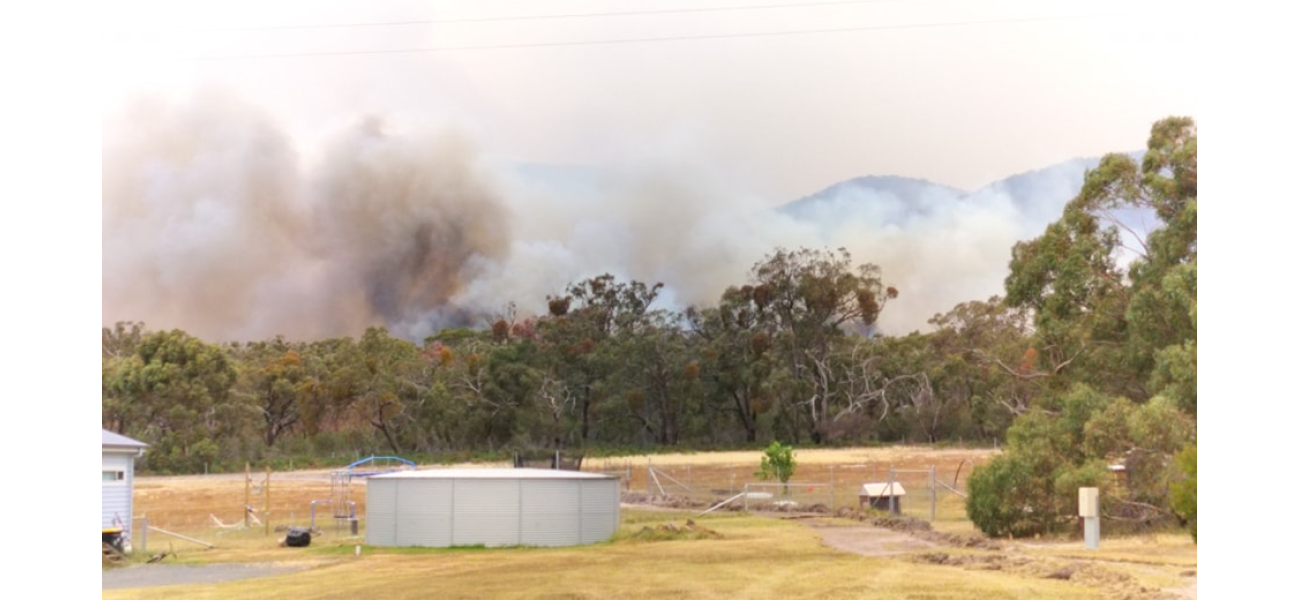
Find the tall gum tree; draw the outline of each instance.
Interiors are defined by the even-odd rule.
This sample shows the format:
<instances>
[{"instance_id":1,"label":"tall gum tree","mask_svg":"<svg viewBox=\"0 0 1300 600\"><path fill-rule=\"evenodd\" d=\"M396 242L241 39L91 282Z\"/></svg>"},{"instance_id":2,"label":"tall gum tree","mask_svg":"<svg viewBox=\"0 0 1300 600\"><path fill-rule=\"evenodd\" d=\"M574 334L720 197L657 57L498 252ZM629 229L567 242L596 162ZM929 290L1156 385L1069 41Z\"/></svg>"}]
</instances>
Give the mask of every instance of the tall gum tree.
<instances>
[{"instance_id":1,"label":"tall gum tree","mask_svg":"<svg viewBox=\"0 0 1300 600\"><path fill-rule=\"evenodd\" d=\"M1113 521L1141 523L1172 517L1170 488L1182 475L1174 465L1174 455L1182 448L1196 445L1196 126L1190 118L1172 117L1153 124L1147 150L1140 163L1125 155L1109 154L1087 175L1079 195L1068 204L1063 215L1038 238L1015 246L1007 286L1007 303L1034 311L1036 351L1045 359L1028 375L1045 377L1047 388L1010 428L1007 452L973 473L967 511L979 527L991 535L1049 530L1074 521L1069 505L1078 486L1095 485L1103 488L1103 515ZM1125 463L1129 479L1126 491L1109 494L1107 464ZM1138 230L1134 216L1149 216L1156 224L1148 230ZM1179 514L1195 514L1194 500L1191 507L1179 506ZM1126 269L1119 266L1119 257L1131 257Z\"/></svg>"},{"instance_id":2,"label":"tall gum tree","mask_svg":"<svg viewBox=\"0 0 1300 600\"><path fill-rule=\"evenodd\" d=\"M879 268L871 263L854 267L850 253L842 248L833 251L808 249L789 250L781 248L754 266L751 272L754 302L759 312L770 312L775 347L780 350L788 377L779 378L785 383L782 393L783 409L797 421L791 424L796 441L805 433L814 443L821 443L835 414L832 390L828 388L824 369L817 367L828 362L837 340L853 330L865 333L871 330L888 300L897 297L897 290L882 283Z\"/></svg>"},{"instance_id":3,"label":"tall gum tree","mask_svg":"<svg viewBox=\"0 0 1300 600\"><path fill-rule=\"evenodd\" d=\"M1173 117L1154 123L1141 164L1124 154L1109 154L1087 175L1079 195L1067 204L1063 216L1036 239L1016 244L1006 284L1008 305L1033 310L1041 373L1058 376L1052 387L1059 391L1078 381L1142 402L1151 396L1150 381L1161 350L1190 343L1194 355L1195 331L1196 197L1196 128L1191 118ZM1149 231L1138 225L1145 219L1155 220ZM1132 257L1126 268L1118 264L1120 257Z\"/></svg>"},{"instance_id":4,"label":"tall gum tree","mask_svg":"<svg viewBox=\"0 0 1300 600\"><path fill-rule=\"evenodd\" d=\"M221 347L206 343L180 330L142 334L130 355L104 371L104 399L106 420L111 419L122 425L123 433L148 442L152 447L147 463L149 467L165 471L197 471L220 455L218 441L236 434L249 414L249 407L238 402L230 393L236 378L236 372L226 352Z\"/></svg>"}]
</instances>

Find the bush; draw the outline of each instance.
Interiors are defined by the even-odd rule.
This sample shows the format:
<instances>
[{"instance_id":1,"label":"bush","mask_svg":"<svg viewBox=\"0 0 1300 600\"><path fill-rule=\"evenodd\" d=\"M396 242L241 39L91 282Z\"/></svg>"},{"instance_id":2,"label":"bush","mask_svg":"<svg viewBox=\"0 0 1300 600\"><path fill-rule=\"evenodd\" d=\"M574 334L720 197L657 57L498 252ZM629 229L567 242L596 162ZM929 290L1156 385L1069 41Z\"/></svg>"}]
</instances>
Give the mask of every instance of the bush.
<instances>
[{"instance_id":1,"label":"bush","mask_svg":"<svg viewBox=\"0 0 1300 600\"><path fill-rule=\"evenodd\" d=\"M987 536L1013 535L1024 536L1056 531L1073 522L1078 510L1079 487L1101 487L1104 495L1108 476L1104 464L1093 462L1078 466L1054 465L1040 456L1033 456L1023 452L1001 455L972 471L966 499L966 515Z\"/></svg>"},{"instance_id":2,"label":"bush","mask_svg":"<svg viewBox=\"0 0 1300 600\"><path fill-rule=\"evenodd\" d=\"M1029 464L1008 453L996 457L988 463L974 468L969 480L966 507L968 518L988 536L1024 535L1038 531L1033 518L1032 497L1040 495L1033 490L1033 474Z\"/></svg>"},{"instance_id":3,"label":"bush","mask_svg":"<svg viewBox=\"0 0 1300 600\"><path fill-rule=\"evenodd\" d=\"M1171 502L1174 512L1188 522L1193 540L1197 540L1196 523L1197 484L1196 479L1196 445L1192 444L1185 447L1176 457L1175 461L1185 478L1172 484L1171 489L1172 498Z\"/></svg>"},{"instance_id":4,"label":"bush","mask_svg":"<svg viewBox=\"0 0 1300 600\"><path fill-rule=\"evenodd\" d=\"M764 481L775 479L784 484L790 480L795 470L796 465L792 446L781 444L777 441L773 441L764 451L764 455L761 461L760 471L754 474Z\"/></svg>"}]
</instances>

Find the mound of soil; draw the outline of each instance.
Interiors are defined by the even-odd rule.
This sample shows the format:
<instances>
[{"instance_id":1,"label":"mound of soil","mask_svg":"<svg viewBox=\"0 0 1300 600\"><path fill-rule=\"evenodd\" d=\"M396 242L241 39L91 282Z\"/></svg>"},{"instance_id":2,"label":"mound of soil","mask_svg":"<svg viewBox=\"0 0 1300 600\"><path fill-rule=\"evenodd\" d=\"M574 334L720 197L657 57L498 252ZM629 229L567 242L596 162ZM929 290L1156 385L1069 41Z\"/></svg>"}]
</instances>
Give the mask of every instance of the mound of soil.
<instances>
[{"instance_id":1,"label":"mound of soil","mask_svg":"<svg viewBox=\"0 0 1300 600\"><path fill-rule=\"evenodd\" d=\"M629 492L623 494L621 498L622 503L648 506L660 508L683 509L707 509L712 505L708 500L698 500L683 496L661 495L654 495L639 493Z\"/></svg>"},{"instance_id":2,"label":"mound of soil","mask_svg":"<svg viewBox=\"0 0 1300 600\"><path fill-rule=\"evenodd\" d=\"M1109 597L1127 600L1151 600L1161 597L1161 590L1141 585L1130 575L1092 562L1051 560L999 554L951 554L943 552L928 552L911 555L910 560L921 563L951 566L972 570L1000 570L1030 577L1061 580L1085 586L1106 590Z\"/></svg>"},{"instance_id":3,"label":"mound of soil","mask_svg":"<svg viewBox=\"0 0 1300 600\"><path fill-rule=\"evenodd\" d=\"M683 539L720 539L724 537L719 532L699 525L689 518L683 527L673 522L666 523L653 528L646 526L632 536L633 539L650 540Z\"/></svg>"},{"instance_id":4,"label":"mound of soil","mask_svg":"<svg viewBox=\"0 0 1300 600\"><path fill-rule=\"evenodd\" d=\"M931 552L914 555L911 559L915 562L940 565L957 566L969 569L986 570L1013 570L1027 563L1028 559L1021 557L1009 557L999 554L985 554L971 555L961 554L955 555L942 552Z\"/></svg>"}]
</instances>

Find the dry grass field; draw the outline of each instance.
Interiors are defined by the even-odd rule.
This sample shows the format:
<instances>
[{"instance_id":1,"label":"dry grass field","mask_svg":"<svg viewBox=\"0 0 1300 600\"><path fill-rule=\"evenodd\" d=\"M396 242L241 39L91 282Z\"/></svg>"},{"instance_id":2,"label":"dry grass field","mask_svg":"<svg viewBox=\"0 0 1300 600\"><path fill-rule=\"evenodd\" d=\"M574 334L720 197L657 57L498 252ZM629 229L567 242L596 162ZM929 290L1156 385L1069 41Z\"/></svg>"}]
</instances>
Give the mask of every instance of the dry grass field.
<instances>
[{"instance_id":1,"label":"dry grass field","mask_svg":"<svg viewBox=\"0 0 1300 600\"><path fill-rule=\"evenodd\" d=\"M308 548L280 548L276 525L307 525L311 501L329 498L329 472L273 473L268 487L262 470L248 486L243 475L140 478L136 486L136 513L146 515L150 525L214 543L213 549L151 531L134 564L113 569L147 569L159 566L138 564L148 556L171 550L162 565L264 564L298 568L295 572L216 583L106 589L103 598L293 598L300 600L343 598L775 598L907 598L948 599L1047 598L1195 598L1196 546L1184 535L1152 535L1118 539L1105 538L1099 551L1085 551L1080 540L1001 540L976 546L953 542L977 534L965 516L942 515L927 535L892 530L830 515L717 511L701 517L701 510L675 511L625 505L619 534L609 542L579 548L429 549L360 547L364 540L334 526L324 508L318 516L319 535ZM887 478L890 469L935 469L937 477L962 489L971 465L989 459L990 450L890 449L797 450L797 482L835 484L815 490L840 507L857 507L856 489L861 482ZM721 494L755 481L759 452L725 452L585 461L584 470L623 471L629 491L642 493L657 486L646 465L702 495ZM267 526L217 528L213 516L227 525L241 523L246 494ZM364 483L351 493L364 516Z\"/></svg>"}]
</instances>

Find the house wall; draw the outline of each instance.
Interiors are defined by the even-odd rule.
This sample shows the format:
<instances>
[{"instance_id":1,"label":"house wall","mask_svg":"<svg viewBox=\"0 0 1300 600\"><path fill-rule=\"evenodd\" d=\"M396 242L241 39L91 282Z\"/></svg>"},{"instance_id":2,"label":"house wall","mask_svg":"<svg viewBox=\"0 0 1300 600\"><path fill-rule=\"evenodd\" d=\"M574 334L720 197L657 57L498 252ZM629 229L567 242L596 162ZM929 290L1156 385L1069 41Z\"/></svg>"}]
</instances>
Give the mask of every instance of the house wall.
<instances>
[{"instance_id":1,"label":"house wall","mask_svg":"<svg viewBox=\"0 0 1300 600\"><path fill-rule=\"evenodd\" d=\"M101 528L122 527L129 535L131 528L134 452L127 454L104 452L102 456L102 499ZM112 478L104 473L121 473L121 478Z\"/></svg>"}]
</instances>

